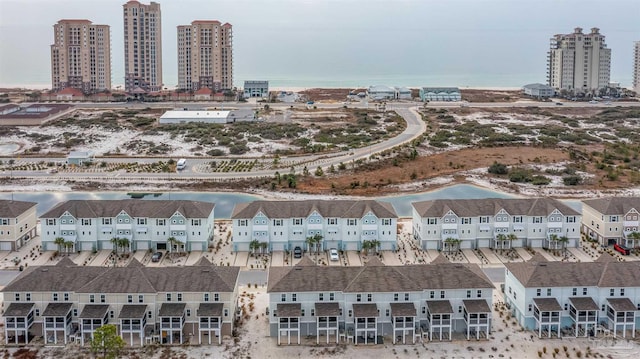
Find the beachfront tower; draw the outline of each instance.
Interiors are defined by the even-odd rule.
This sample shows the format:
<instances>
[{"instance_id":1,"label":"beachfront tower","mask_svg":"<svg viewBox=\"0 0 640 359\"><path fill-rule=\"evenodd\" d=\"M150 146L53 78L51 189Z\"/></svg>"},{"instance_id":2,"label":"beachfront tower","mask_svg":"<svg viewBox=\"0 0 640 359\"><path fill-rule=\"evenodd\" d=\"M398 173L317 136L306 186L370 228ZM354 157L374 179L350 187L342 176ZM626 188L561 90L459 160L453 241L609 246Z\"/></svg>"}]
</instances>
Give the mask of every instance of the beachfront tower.
<instances>
[{"instance_id":1,"label":"beachfront tower","mask_svg":"<svg viewBox=\"0 0 640 359\"><path fill-rule=\"evenodd\" d=\"M548 64L547 69L548 85L559 91L567 91L571 93L593 93L608 86L610 79L611 50L605 45L605 36L600 33L598 28L592 28L590 33L583 33L582 28L577 27L572 34L559 34L550 39L550 49L548 53Z\"/></svg>"},{"instance_id":2,"label":"beachfront tower","mask_svg":"<svg viewBox=\"0 0 640 359\"><path fill-rule=\"evenodd\" d=\"M127 92L140 93L161 90L163 86L162 71L162 54L161 17L160 4L153 2L146 6L135 0L131 0L123 5L124 30L125 89Z\"/></svg>"},{"instance_id":3,"label":"beachfront tower","mask_svg":"<svg viewBox=\"0 0 640 359\"><path fill-rule=\"evenodd\" d=\"M83 19L63 19L54 25L54 42L51 46L51 63L52 91L58 91L68 88L75 88L87 94L111 89L111 65L110 42L110 29L108 25L94 25L91 21Z\"/></svg>"},{"instance_id":4,"label":"beachfront tower","mask_svg":"<svg viewBox=\"0 0 640 359\"><path fill-rule=\"evenodd\" d=\"M231 89L233 84L232 27L229 23L222 24L216 20L211 21L197 20L188 25L177 26L178 64L178 85L180 89L196 91L202 88L206 87L217 92L223 89Z\"/></svg>"},{"instance_id":5,"label":"beachfront tower","mask_svg":"<svg viewBox=\"0 0 640 359\"><path fill-rule=\"evenodd\" d=\"M635 43L634 41L634 71L633 84L633 88L636 93L636 94L640 94L640 41L636 41Z\"/></svg>"}]
</instances>

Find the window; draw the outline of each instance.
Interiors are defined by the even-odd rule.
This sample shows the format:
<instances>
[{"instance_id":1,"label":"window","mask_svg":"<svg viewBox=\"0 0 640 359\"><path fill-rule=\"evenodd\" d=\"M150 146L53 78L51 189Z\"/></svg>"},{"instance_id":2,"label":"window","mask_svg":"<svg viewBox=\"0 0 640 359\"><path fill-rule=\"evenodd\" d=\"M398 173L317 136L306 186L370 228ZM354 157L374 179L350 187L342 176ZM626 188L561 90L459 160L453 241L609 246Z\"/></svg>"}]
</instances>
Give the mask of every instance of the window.
<instances>
[{"instance_id":1,"label":"window","mask_svg":"<svg viewBox=\"0 0 640 359\"><path fill-rule=\"evenodd\" d=\"M435 291L430 291L429 295L430 299L434 299L435 297Z\"/></svg>"},{"instance_id":2,"label":"window","mask_svg":"<svg viewBox=\"0 0 640 359\"><path fill-rule=\"evenodd\" d=\"M276 226L283 226L283 220L281 219L274 219L273 221L273 225Z\"/></svg>"},{"instance_id":3,"label":"window","mask_svg":"<svg viewBox=\"0 0 640 359\"><path fill-rule=\"evenodd\" d=\"M55 219L47 219L46 222L47 225L51 226L55 225Z\"/></svg>"},{"instance_id":4,"label":"window","mask_svg":"<svg viewBox=\"0 0 640 359\"><path fill-rule=\"evenodd\" d=\"M388 309L386 309L385 314L385 316L389 317L390 315L390 310Z\"/></svg>"},{"instance_id":5,"label":"window","mask_svg":"<svg viewBox=\"0 0 640 359\"><path fill-rule=\"evenodd\" d=\"M36 307L35 311L35 315L36 317L40 316L40 309L37 309Z\"/></svg>"},{"instance_id":6,"label":"window","mask_svg":"<svg viewBox=\"0 0 640 359\"><path fill-rule=\"evenodd\" d=\"M82 225L85 226L91 225L91 219L82 219L81 222Z\"/></svg>"},{"instance_id":7,"label":"window","mask_svg":"<svg viewBox=\"0 0 640 359\"><path fill-rule=\"evenodd\" d=\"M140 225L146 225L147 223L147 219L145 218L137 218L137 224Z\"/></svg>"},{"instance_id":8,"label":"window","mask_svg":"<svg viewBox=\"0 0 640 359\"><path fill-rule=\"evenodd\" d=\"M95 296L96 295L93 294L89 295L89 301L90 303L94 303L95 301Z\"/></svg>"},{"instance_id":9,"label":"window","mask_svg":"<svg viewBox=\"0 0 640 359\"><path fill-rule=\"evenodd\" d=\"M139 295L138 298L138 302L140 303L144 303L144 297L143 295Z\"/></svg>"},{"instance_id":10,"label":"window","mask_svg":"<svg viewBox=\"0 0 640 359\"><path fill-rule=\"evenodd\" d=\"M209 293L204 293L204 299L203 297L204 302L208 302L209 300Z\"/></svg>"},{"instance_id":11,"label":"window","mask_svg":"<svg viewBox=\"0 0 640 359\"><path fill-rule=\"evenodd\" d=\"M587 295L587 291L588 293L587 289L588 288L583 288L583 295Z\"/></svg>"},{"instance_id":12,"label":"window","mask_svg":"<svg viewBox=\"0 0 640 359\"><path fill-rule=\"evenodd\" d=\"M392 220L390 219L382 219L382 224L383 226L387 226L392 225Z\"/></svg>"},{"instance_id":13,"label":"window","mask_svg":"<svg viewBox=\"0 0 640 359\"><path fill-rule=\"evenodd\" d=\"M100 297L100 301L101 303L105 303L106 301L106 296L105 294L101 294Z\"/></svg>"},{"instance_id":14,"label":"window","mask_svg":"<svg viewBox=\"0 0 640 359\"><path fill-rule=\"evenodd\" d=\"M25 300L27 301L31 301L31 293L26 293L25 296Z\"/></svg>"},{"instance_id":15,"label":"window","mask_svg":"<svg viewBox=\"0 0 640 359\"><path fill-rule=\"evenodd\" d=\"M311 316L315 316L315 312L314 308L311 308L310 313Z\"/></svg>"},{"instance_id":16,"label":"window","mask_svg":"<svg viewBox=\"0 0 640 359\"><path fill-rule=\"evenodd\" d=\"M513 222L516 223L522 223L523 219L522 216L513 216Z\"/></svg>"},{"instance_id":17,"label":"window","mask_svg":"<svg viewBox=\"0 0 640 359\"><path fill-rule=\"evenodd\" d=\"M186 316L189 317L191 316L191 309L186 309Z\"/></svg>"},{"instance_id":18,"label":"window","mask_svg":"<svg viewBox=\"0 0 640 359\"><path fill-rule=\"evenodd\" d=\"M610 222L618 222L619 220L618 216L610 216Z\"/></svg>"},{"instance_id":19,"label":"window","mask_svg":"<svg viewBox=\"0 0 640 359\"><path fill-rule=\"evenodd\" d=\"M303 309L301 309L301 316L305 316L305 310Z\"/></svg>"},{"instance_id":20,"label":"window","mask_svg":"<svg viewBox=\"0 0 640 359\"><path fill-rule=\"evenodd\" d=\"M127 295L127 301L128 303L132 303L133 301L133 295Z\"/></svg>"},{"instance_id":21,"label":"window","mask_svg":"<svg viewBox=\"0 0 640 359\"><path fill-rule=\"evenodd\" d=\"M238 226L242 226L243 227L248 225L248 221L245 219L240 219L242 220L238 220Z\"/></svg>"},{"instance_id":22,"label":"window","mask_svg":"<svg viewBox=\"0 0 640 359\"><path fill-rule=\"evenodd\" d=\"M362 301L361 294L357 294L356 296L356 300L357 302L361 302Z\"/></svg>"},{"instance_id":23,"label":"window","mask_svg":"<svg viewBox=\"0 0 640 359\"><path fill-rule=\"evenodd\" d=\"M436 225L437 223L437 218L428 218L427 220L427 224L430 225Z\"/></svg>"},{"instance_id":24,"label":"window","mask_svg":"<svg viewBox=\"0 0 640 359\"><path fill-rule=\"evenodd\" d=\"M282 293L284 294L281 294L281 302L286 302L286 294Z\"/></svg>"},{"instance_id":25,"label":"window","mask_svg":"<svg viewBox=\"0 0 640 359\"><path fill-rule=\"evenodd\" d=\"M348 310L348 317L352 317L352 313L353 314L352 310Z\"/></svg>"},{"instance_id":26,"label":"window","mask_svg":"<svg viewBox=\"0 0 640 359\"><path fill-rule=\"evenodd\" d=\"M574 216L567 216L566 218L566 222L569 223L575 223L576 221L576 217Z\"/></svg>"},{"instance_id":27,"label":"window","mask_svg":"<svg viewBox=\"0 0 640 359\"><path fill-rule=\"evenodd\" d=\"M612 298L615 294L615 291L612 287L610 290L610 295Z\"/></svg>"},{"instance_id":28,"label":"window","mask_svg":"<svg viewBox=\"0 0 640 359\"><path fill-rule=\"evenodd\" d=\"M466 298L471 298L471 290L467 290Z\"/></svg>"},{"instance_id":29,"label":"window","mask_svg":"<svg viewBox=\"0 0 640 359\"><path fill-rule=\"evenodd\" d=\"M461 224L471 224L471 218L461 218Z\"/></svg>"},{"instance_id":30,"label":"window","mask_svg":"<svg viewBox=\"0 0 640 359\"><path fill-rule=\"evenodd\" d=\"M177 293L177 301L180 302L182 301L182 293Z\"/></svg>"},{"instance_id":31,"label":"window","mask_svg":"<svg viewBox=\"0 0 640 359\"><path fill-rule=\"evenodd\" d=\"M547 290L547 296L551 296L552 290L553 289L549 288Z\"/></svg>"},{"instance_id":32,"label":"window","mask_svg":"<svg viewBox=\"0 0 640 359\"><path fill-rule=\"evenodd\" d=\"M20 295L19 293L15 293L15 301L20 301Z\"/></svg>"},{"instance_id":33,"label":"window","mask_svg":"<svg viewBox=\"0 0 640 359\"><path fill-rule=\"evenodd\" d=\"M318 295L318 299L319 301L323 301L324 299L323 300L324 296L323 293L319 293Z\"/></svg>"},{"instance_id":34,"label":"window","mask_svg":"<svg viewBox=\"0 0 640 359\"><path fill-rule=\"evenodd\" d=\"M625 294L625 290L626 289L622 288L620 290L620 296L624 296Z\"/></svg>"},{"instance_id":35,"label":"window","mask_svg":"<svg viewBox=\"0 0 640 359\"><path fill-rule=\"evenodd\" d=\"M444 290L441 290L440 293L440 298L443 299L444 299Z\"/></svg>"},{"instance_id":36,"label":"window","mask_svg":"<svg viewBox=\"0 0 640 359\"><path fill-rule=\"evenodd\" d=\"M399 299L399 295L398 293L394 293L394 301L398 301Z\"/></svg>"},{"instance_id":37,"label":"window","mask_svg":"<svg viewBox=\"0 0 640 359\"><path fill-rule=\"evenodd\" d=\"M107 225L111 225L111 218L103 218L102 220L102 224Z\"/></svg>"},{"instance_id":38,"label":"window","mask_svg":"<svg viewBox=\"0 0 640 359\"><path fill-rule=\"evenodd\" d=\"M368 302L372 302L372 294L368 293L370 294L367 294L367 300Z\"/></svg>"},{"instance_id":39,"label":"window","mask_svg":"<svg viewBox=\"0 0 640 359\"><path fill-rule=\"evenodd\" d=\"M334 293L329 293L329 299L330 301L334 301L335 300L335 296Z\"/></svg>"},{"instance_id":40,"label":"window","mask_svg":"<svg viewBox=\"0 0 640 359\"><path fill-rule=\"evenodd\" d=\"M479 218L479 222L482 223L489 223L489 217L487 216L483 216Z\"/></svg>"},{"instance_id":41,"label":"window","mask_svg":"<svg viewBox=\"0 0 640 359\"><path fill-rule=\"evenodd\" d=\"M165 226L166 224L166 219L156 219L156 225L159 226Z\"/></svg>"},{"instance_id":42,"label":"window","mask_svg":"<svg viewBox=\"0 0 640 359\"><path fill-rule=\"evenodd\" d=\"M58 301L58 293L53 293L52 298L53 296L52 300L54 301Z\"/></svg>"},{"instance_id":43,"label":"window","mask_svg":"<svg viewBox=\"0 0 640 359\"><path fill-rule=\"evenodd\" d=\"M337 225L338 223L338 219L336 218L328 218L327 220L327 224L330 225Z\"/></svg>"},{"instance_id":44,"label":"window","mask_svg":"<svg viewBox=\"0 0 640 359\"><path fill-rule=\"evenodd\" d=\"M409 301L410 295L409 297L409 293L405 293L404 297L405 299L403 300L408 301Z\"/></svg>"},{"instance_id":45,"label":"window","mask_svg":"<svg viewBox=\"0 0 640 359\"><path fill-rule=\"evenodd\" d=\"M172 297L171 293L166 293L166 301L169 302L173 299L170 297Z\"/></svg>"},{"instance_id":46,"label":"window","mask_svg":"<svg viewBox=\"0 0 640 359\"><path fill-rule=\"evenodd\" d=\"M147 315L148 319L151 319L152 317L152 311L148 311Z\"/></svg>"},{"instance_id":47,"label":"window","mask_svg":"<svg viewBox=\"0 0 640 359\"><path fill-rule=\"evenodd\" d=\"M292 302L296 302L297 300L297 295L296 293L292 293L291 298L292 296Z\"/></svg>"},{"instance_id":48,"label":"window","mask_svg":"<svg viewBox=\"0 0 640 359\"><path fill-rule=\"evenodd\" d=\"M528 311L531 312L532 310L532 304L529 304L528 307Z\"/></svg>"},{"instance_id":49,"label":"window","mask_svg":"<svg viewBox=\"0 0 640 359\"><path fill-rule=\"evenodd\" d=\"M482 296L482 290L477 290L477 298L481 298Z\"/></svg>"},{"instance_id":50,"label":"window","mask_svg":"<svg viewBox=\"0 0 640 359\"><path fill-rule=\"evenodd\" d=\"M542 223L542 217L533 217L533 223Z\"/></svg>"},{"instance_id":51,"label":"window","mask_svg":"<svg viewBox=\"0 0 640 359\"><path fill-rule=\"evenodd\" d=\"M219 293L214 293L214 301L217 302L219 301Z\"/></svg>"},{"instance_id":52,"label":"window","mask_svg":"<svg viewBox=\"0 0 640 359\"><path fill-rule=\"evenodd\" d=\"M541 290L539 287L536 291L536 296L539 297L541 296Z\"/></svg>"}]
</instances>

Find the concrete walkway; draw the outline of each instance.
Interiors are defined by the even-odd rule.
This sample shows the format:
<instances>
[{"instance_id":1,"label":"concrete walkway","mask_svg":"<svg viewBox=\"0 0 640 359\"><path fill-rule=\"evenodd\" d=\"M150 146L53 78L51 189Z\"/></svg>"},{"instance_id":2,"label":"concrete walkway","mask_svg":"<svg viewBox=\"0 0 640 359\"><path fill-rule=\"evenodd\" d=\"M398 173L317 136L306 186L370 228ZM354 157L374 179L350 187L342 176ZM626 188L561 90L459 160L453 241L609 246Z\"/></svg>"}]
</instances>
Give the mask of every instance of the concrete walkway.
<instances>
[{"instance_id":1,"label":"concrete walkway","mask_svg":"<svg viewBox=\"0 0 640 359\"><path fill-rule=\"evenodd\" d=\"M134 254L134 258L141 263L143 263L144 265L145 257L147 255L148 251L144 250L139 250Z\"/></svg>"},{"instance_id":2,"label":"concrete walkway","mask_svg":"<svg viewBox=\"0 0 640 359\"><path fill-rule=\"evenodd\" d=\"M499 264L503 262L493 253L493 251L489 248L480 248L481 253L484 255L489 262L489 264Z\"/></svg>"},{"instance_id":3,"label":"concrete walkway","mask_svg":"<svg viewBox=\"0 0 640 359\"><path fill-rule=\"evenodd\" d=\"M385 265L392 265L397 266L402 265L401 261L398 257L397 253L395 253L392 251L382 251L382 253Z\"/></svg>"},{"instance_id":4,"label":"concrete walkway","mask_svg":"<svg viewBox=\"0 0 640 359\"><path fill-rule=\"evenodd\" d=\"M476 264L481 264L481 262L480 258L478 258L473 249L462 249L461 251L466 258L469 263Z\"/></svg>"},{"instance_id":5,"label":"concrete walkway","mask_svg":"<svg viewBox=\"0 0 640 359\"><path fill-rule=\"evenodd\" d=\"M592 258L580 248L576 248L572 247L573 248L567 248L568 251L573 254L576 258L577 259L582 262L593 262L593 258Z\"/></svg>"},{"instance_id":6,"label":"concrete walkway","mask_svg":"<svg viewBox=\"0 0 640 359\"><path fill-rule=\"evenodd\" d=\"M515 249L518 255L525 261L531 260L532 256L525 248L520 247L516 247Z\"/></svg>"},{"instance_id":7,"label":"concrete walkway","mask_svg":"<svg viewBox=\"0 0 640 359\"><path fill-rule=\"evenodd\" d=\"M90 265L95 266L104 266L106 261L111 253L112 253L112 250L108 249L104 249L99 251L95 257L91 262Z\"/></svg>"},{"instance_id":8,"label":"concrete walkway","mask_svg":"<svg viewBox=\"0 0 640 359\"><path fill-rule=\"evenodd\" d=\"M360 258L360 257L357 251L347 251L347 262L349 266L361 266L362 264Z\"/></svg>"},{"instance_id":9,"label":"concrete walkway","mask_svg":"<svg viewBox=\"0 0 640 359\"><path fill-rule=\"evenodd\" d=\"M284 252L282 251L274 251L272 254L272 258L271 265L274 266L284 266Z\"/></svg>"},{"instance_id":10,"label":"concrete walkway","mask_svg":"<svg viewBox=\"0 0 640 359\"><path fill-rule=\"evenodd\" d=\"M248 258L249 252L241 251L243 252L236 252L235 260L234 262L234 266L245 267L249 266L248 265Z\"/></svg>"},{"instance_id":11,"label":"concrete walkway","mask_svg":"<svg viewBox=\"0 0 640 359\"><path fill-rule=\"evenodd\" d=\"M559 259L557 259L550 254L548 252L541 248L535 248L535 250L538 254L539 253L549 261L556 261Z\"/></svg>"},{"instance_id":12,"label":"concrete walkway","mask_svg":"<svg viewBox=\"0 0 640 359\"><path fill-rule=\"evenodd\" d=\"M188 266L192 266L195 265L198 260L202 257L203 253L202 251L191 251L184 264L184 265Z\"/></svg>"},{"instance_id":13,"label":"concrete walkway","mask_svg":"<svg viewBox=\"0 0 640 359\"><path fill-rule=\"evenodd\" d=\"M429 257L429 262L431 262L441 254L436 250L430 249L425 251L427 252L427 256Z\"/></svg>"},{"instance_id":14,"label":"concrete walkway","mask_svg":"<svg viewBox=\"0 0 640 359\"><path fill-rule=\"evenodd\" d=\"M82 251L74 258L71 260L77 265L82 266L87 259L91 256L91 251Z\"/></svg>"}]
</instances>

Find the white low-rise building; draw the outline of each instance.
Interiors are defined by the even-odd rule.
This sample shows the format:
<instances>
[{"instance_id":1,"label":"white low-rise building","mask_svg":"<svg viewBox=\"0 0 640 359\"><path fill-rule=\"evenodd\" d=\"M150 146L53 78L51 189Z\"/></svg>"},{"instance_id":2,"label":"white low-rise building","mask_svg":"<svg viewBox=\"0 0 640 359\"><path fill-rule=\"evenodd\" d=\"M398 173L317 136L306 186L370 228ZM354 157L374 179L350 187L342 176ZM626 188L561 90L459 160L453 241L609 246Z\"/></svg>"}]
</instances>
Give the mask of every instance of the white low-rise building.
<instances>
[{"instance_id":1,"label":"white low-rise building","mask_svg":"<svg viewBox=\"0 0 640 359\"><path fill-rule=\"evenodd\" d=\"M425 102L434 101L443 101L447 102L452 101L461 101L461 93L459 89L454 87L424 87L420 89L420 95L421 101Z\"/></svg>"},{"instance_id":2,"label":"white low-rise building","mask_svg":"<svg viewBox=\"0 0 640 359\"><path fill-rule=\"evenodd\" d=\"M597 241L602 245L622 244L631 247L640 246L640 197L611 197L583 201L582 211L583 213L581 231L590 238Z\"/></svg>"},{"instance_id":3,"label":"white low-rise building","mask_svg":"<svg viewBox=\"0 0 640 359\"><path fill-rule=\"evenodd\" d=\"M37 220L36 211L37 203L32 202L5 200L0 200L0 251L14 251L19 249L28 241L37 235L37 227L36 229Z\"/></svg>"},{"instance_id":4,"label":"white low-rise building","mask_svg":"<svg viewBox=\"0 0 640 359\"><path fill-rule=\"evenodd\" d=\"M539 337L562 337L593 336L603 332L610 333L614 336L635 337L635 332L640 322L639 312L640 304L640 262L619 262L608 254L604 254L597 262L548 262L537 255L528 262L506 263L504 290L505 301L511 310L513 316L526 330L535 330Z\"/></svg>"},{"instance_id":5,"label":"white low-rise building","mask_svg":"<svg viewBox=\"0 0 640 359\"><path fill-rule=\"evenodd\" d=\"M376 85L374 86L370 86L367 91L368 97L372 100L392 100L396 98L396 89L392 87L380 85Z\"/></svg>"},{"instance_id":6,"label":"white low-rise building","mask_svg":"<svg viewBox=\"0 0 640 359\"><path fill-rule=\"evenodd\" d=\"M203 251L207 249L209 242L213 239L214 203L182 200L70 200L59 204L41 216L41 237L43 250L53 250L60 249L56 239L61 238L66 242L71 244L70 251L114 249L113 238L126 238L129 242L129 250L156 250Z\"/></svg>"},{"instance_id":7,"label":"white low-rise building","mask_svg":"<svg viewBox=\"0 0 640 359\"><path fill-rule=\"evenodd\" d=\"M491 199L450 199L432 200L412 203L413 209L413 236L422 248L443 250L452 239L462 248L495 248L502 249L516 247L541 247L553 249L564 247L577 247L580 237L580 224L581 216L579 212L557 200L548 198L512 199L489 198Z\"/></svg>"},{"instance_id":8,"label":"white low-rise building","mask_svg":"<svg viewBox=\"0 0 640 359\"><path fill-rule=\"evenodd\" d=\"M395 343L411 344L424 337L430 340L451 340L454 333L461 333L468 339L488 338L491 332L491 316L493 284L476 264L435 263L422 265L385 266L375 257L361 267L317 266L306 256L294 267L270 267L268 280L270 337L277 337L278 344L300 344L303 337L316 337L316 343L380 344L385 339Z\"/></svg>"},{"instance_id":9,"label":"white low-rise building","mask_svg":"<svg viewBox=\"0 0 640 359\"><path fill-rule=\"evenodd\" d=\"M381 250L393 250L397 249L397 214L391 204L372 200L305 200L301 201L255 201L236 205L231 217L233 221L233 251L250 251L252 242L265 243L268 251L290 251L297 247L308 250L307 238L317 236L322 238L318 249L325 250L332 248L340 250L360 250L364 241L377 241Z\"/></svg>"},{"instance_id":10,"label":"white low-rise building","mask_svg":"<svg viewBox=\"0 0 640 359\"><path fill-rule=\"evenodd\" d=\"M523 86L522 90L525 95L540 99L553 97L555 95L555 91L553 87L543 84L535 83L533 84L528 84Z\"/></svg>"}]
</instances>

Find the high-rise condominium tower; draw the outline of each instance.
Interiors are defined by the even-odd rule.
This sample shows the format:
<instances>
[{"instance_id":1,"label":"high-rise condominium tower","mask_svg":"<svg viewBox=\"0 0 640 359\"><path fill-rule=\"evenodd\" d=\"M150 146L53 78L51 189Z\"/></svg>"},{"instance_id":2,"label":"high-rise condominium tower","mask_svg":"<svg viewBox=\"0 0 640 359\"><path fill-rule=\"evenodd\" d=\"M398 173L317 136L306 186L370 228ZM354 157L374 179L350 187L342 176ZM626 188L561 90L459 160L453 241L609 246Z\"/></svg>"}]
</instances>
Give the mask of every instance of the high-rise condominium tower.
<instances>
[{"instance_id":1,"label":"high-rise condominium tower","mask_svg":"<svg viewBox=\"0 0 640 359\"><path fill-rule=\"evenodd\" d=\"M51 60L52 90L57 91L68 87L80 89L87 94L99 91L111 89L110 29L108 25L94 25L88 20L61 20L54 26L54 43L51 47Z\"/></svg>"},{"instance_id":2,"label":"high-rise condominium tower","mask_svg":"<svg viewBox=\"0 0 640 359\"><path fill-rule=\"evenodd\" d=\"M209 21L197 20L188 25L177 26L178 60L178 87L187 90L197 90L204 87L217 91L223 89L231 89L233 85L232 25L228 23L222 24L218 21Z\"/></svg>"},{"instance_id":3,"label":"high-rise condominium tower","mask_svg":"<svg viewBox=\"0 0 640 359\"><path fill-rule=\"evenodd\" d=\"M147 92L161 90L163 85L162 72L162 56L161 17L160 4L152 2L148 6L134 0L130 0L123 5L124 15L124 45L125 67L125 90L129 92L143 90Z\"/></svg>"},{"instance_id":4,"label":"high-rise condominium tower","mask_svg":"<svg viewBox=\"0 0 640 359\"><path fill-rule=\"evenodd\" d=\"M610 71L611 49L606 48L605 37L599 33L599 28L592 28L590 33L584 34L581 28L576 28L573 33L555 35L550 41L550 50L548 54L548 84L558 90L566 90L572 92L591 92L607 87L610 80Z\"/></svg>"},{"instance_id":5,"label":"high-rise condominium tower","mask_svg":"<svg viewBox=\"0 0 640 359\"><path fill-rule=\"evenodd\" d=\"M640 41L636 41L635 43L634 41L634 70L633 85L634 91L638 94L640 94Z\"/></svg>"}]
</instances>

